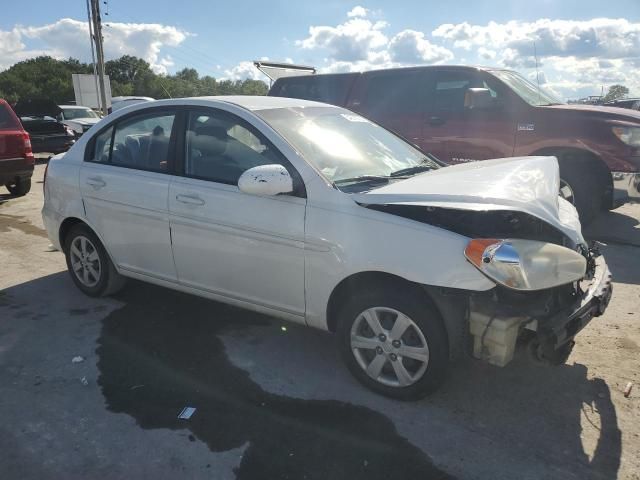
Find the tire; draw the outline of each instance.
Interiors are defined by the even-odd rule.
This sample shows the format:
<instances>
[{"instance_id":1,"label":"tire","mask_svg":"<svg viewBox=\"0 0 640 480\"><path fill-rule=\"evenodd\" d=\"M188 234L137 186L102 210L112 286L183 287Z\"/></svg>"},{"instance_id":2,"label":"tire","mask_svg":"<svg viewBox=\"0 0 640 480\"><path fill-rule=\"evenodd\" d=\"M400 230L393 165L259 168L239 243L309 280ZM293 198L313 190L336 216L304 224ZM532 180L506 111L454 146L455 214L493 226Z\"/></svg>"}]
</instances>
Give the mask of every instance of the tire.
<instances>
[{"instance_id":1,"label":"tire","mask_svg":"<svg viewBox=\"0 0 640 480\"><path fill-rule=\"evenodd\" d=\"M31 178L22 178L10 183L5 185L8 190L12 195L17 196L23 196L27 194L31 188Z\"/></svg>"},{"instance_id":2,"label":"tire","mask_svg":"<svg viewBox=\"0 0 640 480\"><path fill-rule=\"evenodd\" d=\"M338 313L338 326L337 331L340 352L348 368L358 381L370 389L385 396L401 400L414 400L422 398L436 390L445 379L449 364L448 338L440 314L427 298L426 293L399 288L396 284L385 288L375 288L351 295ZM407 325L401 337L394 330L393 325ZM378 316L377 335L370 326ZM371 375L365 370L367 366L372 371ZM413 359L402 352L411 353ZM373 373L380 368L379 375ZM426 362L422 361L426 352Z\"/></svg>"},{"instance_id":3,"label":"tire","mask_svg":"<svg viewBox=\"0 0 640 480\"><path fill-rule=\"evenodd\" d=\"M73 226L64 239L64 251L69 274L78 288L87 295L93 297L107 296L115 293L124 286L125 278L117 272L108 254L99 239L89 227L83 224L78 224Z\"/></svg>"},{"instance_id":4,"label":"tire","mask_svg":"<svg viewBox=\"0 0 640 480\"><path fill-rule=\"evenodd\" d=\"M597 172L592 168L592 163L587 159L577 154L569 152L557 154L560 169L561 185L561 196L573 203L577 210L582 224L587 226L604 208L604 192L602 183L599 179ZM568 186L571 191L562 191ZM565 197L567 193L571 195L571 199Z\"/></svg>"}]
</instances>

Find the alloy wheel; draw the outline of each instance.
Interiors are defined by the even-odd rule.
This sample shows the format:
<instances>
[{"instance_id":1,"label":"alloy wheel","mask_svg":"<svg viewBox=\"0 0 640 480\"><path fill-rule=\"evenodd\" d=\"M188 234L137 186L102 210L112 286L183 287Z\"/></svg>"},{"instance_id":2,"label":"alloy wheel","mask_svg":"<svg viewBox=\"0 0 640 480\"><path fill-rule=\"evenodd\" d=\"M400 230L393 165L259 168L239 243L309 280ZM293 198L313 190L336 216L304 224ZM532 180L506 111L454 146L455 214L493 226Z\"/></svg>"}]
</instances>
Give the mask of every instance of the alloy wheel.
<instances>
[{"instance_id":1,"label":"alloy wheel","mask_svg":"<svg viewBox=\"0 0 640 480\"><path fill-rule=\"evenodd\" d=\"M385 385L395 387L406 387L413 384L422 378L427 368L429 361L429 349L426 339L418 326L411 318L395 309L384 307L372 307L360 313L352 325L350 341L353 354L357 362L370 378Z\"/></svg>"},{"instance_id":2,"label":"alloy wheel","mask_svg":"<svg viewBox=\"0 0 640 480\"><path fill-rule=\"evenodd\" d=\"M78 280L87 287L94 287L100 280L102 271L102 267L97 249L91 241L85 236L80 235L75 237L71 243L69 252L71 265L73 272Z\"/></svg>"}]
</instances>

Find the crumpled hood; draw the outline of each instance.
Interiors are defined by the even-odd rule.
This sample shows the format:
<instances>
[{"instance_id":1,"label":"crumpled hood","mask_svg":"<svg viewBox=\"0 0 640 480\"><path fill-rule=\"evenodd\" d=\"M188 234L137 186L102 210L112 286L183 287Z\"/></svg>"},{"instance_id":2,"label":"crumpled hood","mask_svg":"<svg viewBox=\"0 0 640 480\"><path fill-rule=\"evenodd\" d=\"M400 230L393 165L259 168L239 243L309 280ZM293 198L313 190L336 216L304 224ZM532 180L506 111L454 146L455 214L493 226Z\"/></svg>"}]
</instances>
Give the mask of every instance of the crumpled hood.
<instances>
[{"instance_id":1,"label":"crumpled hood","mask_svg":"<svg viewBox=\"0 0 640 480\"><path fill-rule=\"evenodd\" d=\"M559 169L555 157L541 157L517 157L474 162L447 167L425 173L372 190L367 193L352 194L352 198L358 203L366 205L398 204L431 206L435 207L475 211L506 210L520 211L537 217L561 231L577 244L585 243L576 211L567 202L559 197Z\"/></svg>"}]
</instances>

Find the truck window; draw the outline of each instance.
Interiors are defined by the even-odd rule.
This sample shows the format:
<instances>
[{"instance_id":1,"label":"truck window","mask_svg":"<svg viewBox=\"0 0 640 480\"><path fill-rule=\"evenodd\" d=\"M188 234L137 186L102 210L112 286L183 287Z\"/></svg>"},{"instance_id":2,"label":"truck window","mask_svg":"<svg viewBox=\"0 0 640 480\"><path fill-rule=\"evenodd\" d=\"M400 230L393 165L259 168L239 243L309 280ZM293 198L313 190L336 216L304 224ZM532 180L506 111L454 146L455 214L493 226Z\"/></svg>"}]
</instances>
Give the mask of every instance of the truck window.
<instances>
[{"instance_id":1,"label":"truck window","mask_svg":"<svg viewBox=\"0 0 640 480\"><path fill-rule=\"evenodd\" d=\"M332 75L309 75L294 77L288 77L277 79L268 95L275 96L303 99L317 101L342 106L346 101L347 96L356 74L334 74Z\"/></svg>"},{"instance_id":2,"label":"truck window","mask_svg":"<svg viewBox=\"0 0 640 480\"><path fill-rule=\"evenodd\" d=\"M419 72L405 72L371 75L367 76L365 91L362 98L359 111L365 112L375 119L378 115L391 114L414 113L423 111L423 92L426 88L423 75Z\"/></svg>"},{"instance_id":3,"label":"truck window","mask_svg":"<svg viewBox=\"0 0 640 480\"><path fill-rule=\"evenodd\" d=\"M445 111L456 112L464 110L465 93L467 89L473 86L472 83L474 79L472 74L465 72L446 71L437 73L433 103L433 107L435 111Z\"/></svg>"}]
</instances>

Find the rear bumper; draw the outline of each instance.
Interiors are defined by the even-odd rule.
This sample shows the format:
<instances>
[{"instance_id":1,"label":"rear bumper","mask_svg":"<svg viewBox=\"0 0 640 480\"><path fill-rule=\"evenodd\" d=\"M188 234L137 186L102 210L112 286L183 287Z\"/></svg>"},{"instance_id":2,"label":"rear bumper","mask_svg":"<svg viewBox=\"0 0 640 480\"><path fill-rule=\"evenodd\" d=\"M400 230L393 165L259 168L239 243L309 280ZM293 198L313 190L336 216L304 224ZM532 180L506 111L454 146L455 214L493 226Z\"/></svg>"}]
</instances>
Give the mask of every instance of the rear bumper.
<instances>
[{"instance_id":1,"label":"rear bumper","mask_svg":"<svg viewBox=\"0 0 640 480\"><path fill-rule=\"evenodd\" d=\"M613 200L614 206L618 206L628 202L636 202L640 201L640 173L636 172L612 172L613 188Z\"/></svg>"},{"instance_id":2,"label":"rear bumper","mask_svg":"<svg viewBox=\"0 0 640 480\"><path fill-rule=\"evenodd\" d=\"M54 136L49 137L45 136L40 137L31 135L31 139L32 149L34 153L54 153L54 154L66 152L75 142L75 138L66 135Z\"/></svg>"},{"instance_id":3,"label":"rear bumper","mask_svg":"<svg viewBox=\"0 0 640 480\"><path fill-rule=\"evenodd\" d=\"M0 160L0 185L15 181L17 179L26 179L31 178L34 168L33 164L24 158L16 158L14 159L8 159Z\"/></svg>"}]
</instances>

